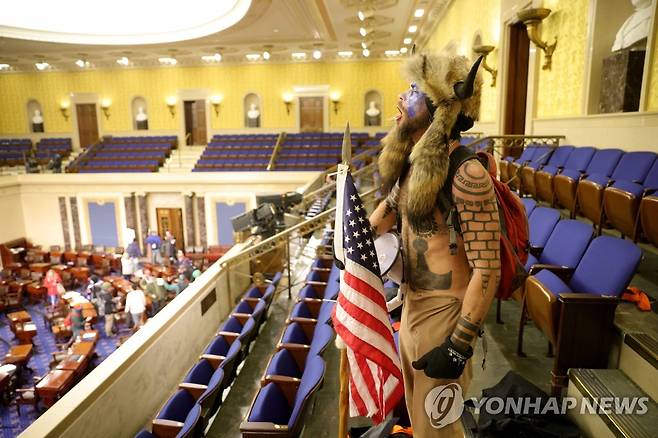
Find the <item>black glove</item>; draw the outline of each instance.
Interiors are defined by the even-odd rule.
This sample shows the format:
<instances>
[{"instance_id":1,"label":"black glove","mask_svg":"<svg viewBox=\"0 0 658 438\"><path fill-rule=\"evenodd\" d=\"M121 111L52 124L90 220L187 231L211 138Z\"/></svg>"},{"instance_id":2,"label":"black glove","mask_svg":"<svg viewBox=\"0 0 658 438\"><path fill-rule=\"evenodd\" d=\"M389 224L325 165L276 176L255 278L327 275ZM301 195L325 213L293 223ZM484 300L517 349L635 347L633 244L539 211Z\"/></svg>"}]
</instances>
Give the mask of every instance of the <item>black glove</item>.
<instances>
[{"instance_id":1,"label":"black glove","mask_svg":"<svg viewBox=\"0 0 658 438\"><path fill-rule=\"evenodd\" d=\"M428 377L437 379L441 378L450 379L456 379L461 375L468 360L473 354L473 349L469 346L467 351L461 351L448 337L443 344L431 350L419 359L419 360L412 362L412 367L417 370L423 370Z\"/></svg>"}]
</instances>

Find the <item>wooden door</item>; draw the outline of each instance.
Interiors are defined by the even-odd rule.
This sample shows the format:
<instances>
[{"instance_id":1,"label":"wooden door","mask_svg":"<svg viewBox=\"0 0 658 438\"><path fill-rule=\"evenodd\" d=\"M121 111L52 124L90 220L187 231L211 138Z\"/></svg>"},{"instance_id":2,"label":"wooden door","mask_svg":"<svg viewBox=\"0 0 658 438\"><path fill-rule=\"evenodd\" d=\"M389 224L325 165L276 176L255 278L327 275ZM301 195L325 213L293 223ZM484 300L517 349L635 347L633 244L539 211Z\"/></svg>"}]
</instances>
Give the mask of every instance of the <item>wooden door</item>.
<instances>
[{"instance_id":1,"label":"wooden door","mask_svg":"<svg viewBox=\"0 0 658 438\"><path fill-rule=\"evenodd\" d=\"M198 100L194 101L184 101L186 145L203 145L207 143L206 108L206 104L204 100Z\"/></svg>"},{"instance_id":2,"label":"wooden door","mask_svg":"<svg viewBox=\"0 0 658 438\"><path fill-rule=\"evenodd\" d=\"M300 132L323 132L324 108L324 98L320 96L316 97L299 97L300 117Z\"/></svg>"},{"instance_id":3,"label":"wooden door","mask_svg":"<svg viewBox=\"0 0 658 438\"><path fill-rule=\"evenodd\" d=\"M509 27L510 35L510 39L507 70L507 79L505 101L505 108L503 134L525 134L526 109L528 78L529 48L529 40L527 34L526 26L522 23L517 23ZM520 149L503 151L503 156L511 155L516 156L521 153Z\"/></svg>"},{"instance_id":4,"label":"wooden door","mask_svg":"<svg viewBox=\"0 0 658 438\"><path fill-rule=\"evenodd\" d=\"M158 233L163 239L167 231L171 232L176 239L176 246L179 250L185 247L182 213L182 209L178 208L156 208L156 212L158 231Z\"/></svg>"},{"instance_id":5,"label":"wooden door","mask_svg":"<svg viewBox=\"0 0 658 438\"><path fill-rule=\"evenodd\" d=\"M99 139L98 126L97 119L96 104L76 104L76 111L80 145L81 148L85 148L96 143Z\"/></svg>"}]
</instances>

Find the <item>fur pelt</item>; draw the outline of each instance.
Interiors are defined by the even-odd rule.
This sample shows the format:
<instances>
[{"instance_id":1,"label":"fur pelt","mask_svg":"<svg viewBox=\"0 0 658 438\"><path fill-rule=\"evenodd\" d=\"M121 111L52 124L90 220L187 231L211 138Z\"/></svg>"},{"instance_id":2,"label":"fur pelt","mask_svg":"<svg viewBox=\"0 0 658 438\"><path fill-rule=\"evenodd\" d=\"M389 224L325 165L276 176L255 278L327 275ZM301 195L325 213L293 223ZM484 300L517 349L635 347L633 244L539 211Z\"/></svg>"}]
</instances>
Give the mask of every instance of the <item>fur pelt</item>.
<instances>
[{"instance_id":1,"label":"fur pelt","mask_svg":"<svg viewBox=\"0 0 658 438\"><path fill-rule=\"evenodd\" d=\"M415 55L406 62L404 69L409 80L416 83L419 89L428 95L437 108L430 125L416 144L400 142L397 136L397 126L382 140L383 150L378 160L383 192L388 193L399 178L408 156L412 169L409 182L406 206L399 206L406 209L407 220L415 233L431 230L432 216L439 192L445 184L449 168L449 135L460 112L476 120L479 114L480 98L482 82L481 73L476 76L473 95L469 98L460 101L455 94L453 85L465 79L469 72L470 64L465 57L454 57L435 55Z\"/></svg>"}]
</instances>

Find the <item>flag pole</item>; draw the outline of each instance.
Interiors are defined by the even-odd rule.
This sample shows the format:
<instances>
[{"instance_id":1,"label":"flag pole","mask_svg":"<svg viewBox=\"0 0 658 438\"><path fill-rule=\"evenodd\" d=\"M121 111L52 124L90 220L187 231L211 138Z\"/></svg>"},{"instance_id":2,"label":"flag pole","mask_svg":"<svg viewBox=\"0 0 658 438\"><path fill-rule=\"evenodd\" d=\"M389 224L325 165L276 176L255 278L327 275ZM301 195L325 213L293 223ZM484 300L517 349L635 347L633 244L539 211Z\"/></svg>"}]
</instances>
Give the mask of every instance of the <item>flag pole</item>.
<instances>
[{"instance_id":1,"label":"flag pole","mask_svg":"<svg viewBox=\"0 0 658 438\"><path fill-rule=\"evenodd\" d=\"M339 402L339 421L338 438L344 438L348 437L349 389L349 366L346 347L344 343L337 337L336 345L340 350L340 364L339 377L340 381ZM342 146L342 166L339 166L339 172L345 171L344 166L348 169L351 164L351 135L348 121L345 130ZM341 196L341 193L337 193L337 196Z\"/></svg>"}]
</instances>

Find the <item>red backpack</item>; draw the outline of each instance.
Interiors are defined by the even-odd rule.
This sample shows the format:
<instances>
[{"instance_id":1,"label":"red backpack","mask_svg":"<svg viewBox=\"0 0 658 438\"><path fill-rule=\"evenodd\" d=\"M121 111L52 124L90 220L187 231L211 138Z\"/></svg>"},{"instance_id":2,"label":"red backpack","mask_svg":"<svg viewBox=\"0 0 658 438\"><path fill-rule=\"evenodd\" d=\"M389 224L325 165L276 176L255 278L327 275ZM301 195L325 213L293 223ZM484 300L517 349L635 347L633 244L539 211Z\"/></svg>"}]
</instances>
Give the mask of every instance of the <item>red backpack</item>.
<instances>
[{"instance_id":1,"label":"red backpack","mask_svg":"<svg viewBox=\"0 0 658 438\"><path fill-rule=\"evenodd\" d=\"M526 213L519 197L510 190L508 185L497 179L497 169L495 159L491 154L484 152L473 153L470 149L464 146L459 146L451 154L447 181L452 181L458 168L466 161L477 158L489 173L496 193L501 228L500 241L501 275L499 286L496 296L499 299L508 299L517 288L521 287L527 275L525 264L528 258L529 240L529 231ZM452 201L452 184L445 184L440 197L447 199L453 205L446 224L459 232L459 222L457 218L457 212ZM450 248L456 250L456 238L452 232L450 238Z\"/></svg>"}]
</instances>

